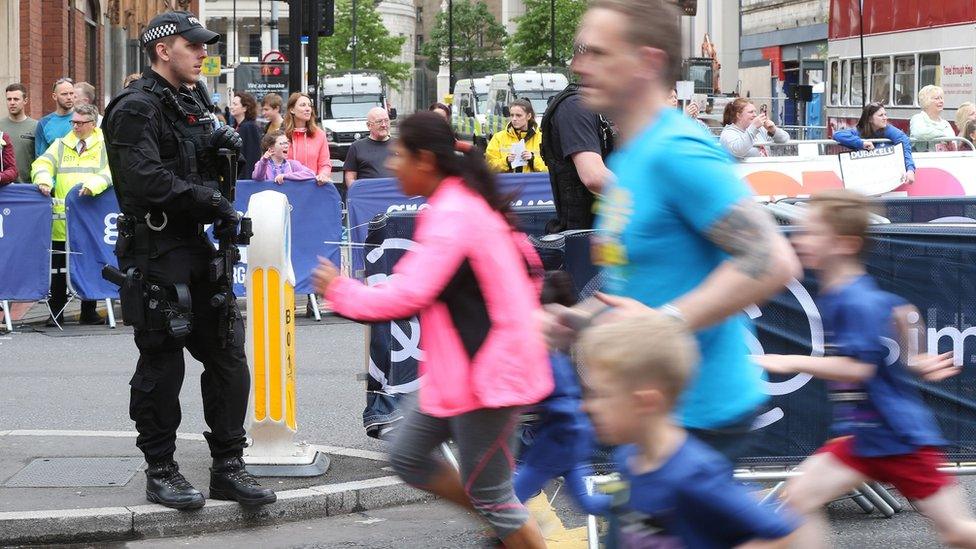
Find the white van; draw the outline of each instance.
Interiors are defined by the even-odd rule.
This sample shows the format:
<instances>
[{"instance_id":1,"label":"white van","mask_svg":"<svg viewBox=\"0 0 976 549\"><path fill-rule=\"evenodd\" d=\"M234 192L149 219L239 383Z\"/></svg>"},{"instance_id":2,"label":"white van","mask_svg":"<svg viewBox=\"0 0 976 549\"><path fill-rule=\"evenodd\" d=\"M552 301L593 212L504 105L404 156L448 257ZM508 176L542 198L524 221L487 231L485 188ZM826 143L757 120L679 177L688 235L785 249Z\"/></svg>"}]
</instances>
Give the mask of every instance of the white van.
<instances>
[{"instance_id":1,"label":"white van","mask_svg":"<svg viewBox=\"0 0 976 549\"><path fill-rule=\"evenodd\" d=\"M497 74L492 76L488 92L488 112L486 117L485 130L489 137L497 131L504 131L508 121L505 113L509 104L516 98L526 99L530 101L536 114L537 123L541 121L547 107L549 99L561 92L568 84L568 80L565 75L558 73L544 73L528 70L528 71Z\"/></svg>"},{"instance_id":2,"label":"white van","mask_svg":"<svg viewBox=\"0 0 976 549\"><path fill-rule=\"evenodd\" d=\"M489 88L491 77L486 76L479 78L458 80L455 84L453 92L452 109L452 125L455 131L461 139L476 142L483 138L482 128L485 123L488 105Z\"/></svg>"},{"instance_id":3,"label":"white van","mask_svg":"<svg viewBox=\"0 0 976 549\"><path fill-rule=\"evenodd\" d=\"M375 107L386 107L386 98L382 82L379 77L366 74L356 74L352 73L323 79L321 89L321 109L322 125L325 129L329 144L331 160L344 161L347 151L353 142L367 136L369 132L366 122L368 111ZM396 113L390 113L392 119Z\"/></svg>"}]
</instances>

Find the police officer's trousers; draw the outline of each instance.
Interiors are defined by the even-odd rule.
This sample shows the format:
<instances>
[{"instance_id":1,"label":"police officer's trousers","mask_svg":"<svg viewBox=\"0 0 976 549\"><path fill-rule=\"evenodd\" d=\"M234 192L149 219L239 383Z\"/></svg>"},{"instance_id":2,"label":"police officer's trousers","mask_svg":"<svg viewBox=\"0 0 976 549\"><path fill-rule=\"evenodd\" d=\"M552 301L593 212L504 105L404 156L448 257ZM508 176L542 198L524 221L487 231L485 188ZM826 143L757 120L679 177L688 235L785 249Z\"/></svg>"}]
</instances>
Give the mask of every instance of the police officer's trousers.
<instances>
[{"instance_id":1,"label":"police officer's trousers","mask_svg":"<svg viewBox=\"0 0 976 549\"><path fill-rule=\"evenodd\" d=\"M140 353L136 371L131 380L130 415L138 430L137 445L151 464L171 459L175 451L176 433L181 421L180 392L184 377L184 346L203 366L201 385L205 420L211 431L204 433L214 458L241 456L245 445L245 420L250 380L244 349L244 328L241 314L235 303L232 313L235 337L222 349L218 341L218 310L210 306L210 299L219 290L209 279L209 265L214 248L202 235L178 239L157 239L149 263L149 279L153 281L186 284L190 287L193 317L191 334L184 338L175 338L162 329L136 330L135 341ZM119 260L123 270L136 264L132 257L124 257Z\"/></svg>"}]
</instances>

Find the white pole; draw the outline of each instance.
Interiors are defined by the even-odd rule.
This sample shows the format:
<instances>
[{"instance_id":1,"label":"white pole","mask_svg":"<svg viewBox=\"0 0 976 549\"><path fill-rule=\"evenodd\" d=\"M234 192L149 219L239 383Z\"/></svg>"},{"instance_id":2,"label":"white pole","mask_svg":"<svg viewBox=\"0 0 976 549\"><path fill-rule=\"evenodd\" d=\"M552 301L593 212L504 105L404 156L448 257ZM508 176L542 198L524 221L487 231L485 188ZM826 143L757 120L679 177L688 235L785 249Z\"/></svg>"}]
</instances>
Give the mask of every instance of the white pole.
<instances>
[{"instance_id":1,"label":"white pole","mask_svg":"<svg viewBox=\"0 0 976 549\"><path fill-rule=\"evenodd\" d=\"M269 24L271 31L271 45L270 49L273 51L279 51L279 27L278 20L279 22L278 4L277 0L271 0L271 14Z\"/></svg>"}]
</instances>

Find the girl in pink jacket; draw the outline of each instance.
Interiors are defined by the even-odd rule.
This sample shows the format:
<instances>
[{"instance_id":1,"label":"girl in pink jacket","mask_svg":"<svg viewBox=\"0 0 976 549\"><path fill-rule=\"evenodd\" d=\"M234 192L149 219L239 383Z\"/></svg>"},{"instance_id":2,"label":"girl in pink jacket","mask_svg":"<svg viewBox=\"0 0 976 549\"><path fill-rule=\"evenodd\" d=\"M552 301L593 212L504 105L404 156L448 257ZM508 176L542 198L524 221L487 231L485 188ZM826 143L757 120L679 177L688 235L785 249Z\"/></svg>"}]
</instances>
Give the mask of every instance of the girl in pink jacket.
<instances>
[{"instance_id":1,"label":"girl in pink jacket","mask_svg":"<svg viewBox=\"0 0 976 549\"><path fill-rule=\"evenodd\" d=\"M391 277L381 284L368 287L353 279L339 276L333 265L324 259L314 274L316 290L323 294L337 313L356 320L375 322L406 318L419 313L424 357L420 367L419 409L408 412L391 452L391 464L398 475L410 484L480 513L507 547L546 547L540 531L512 490L513 435L522 407L540 401L552 392L553 382L545 345L533 317L539 306L538 289L530 278L528 266L539 262L524 236L514 230L507 219L508 198L498 195L494 180L479 151L462 156L455 152L453 132L447 122L435 113L420 112L403 121L387 167L396 174L404 194L428 196L428 207L419 213L414 238L416 245L398 262ZM460 473L434 456L439 445L453 438L460 455Z\"/></svg>"}]
</instances>

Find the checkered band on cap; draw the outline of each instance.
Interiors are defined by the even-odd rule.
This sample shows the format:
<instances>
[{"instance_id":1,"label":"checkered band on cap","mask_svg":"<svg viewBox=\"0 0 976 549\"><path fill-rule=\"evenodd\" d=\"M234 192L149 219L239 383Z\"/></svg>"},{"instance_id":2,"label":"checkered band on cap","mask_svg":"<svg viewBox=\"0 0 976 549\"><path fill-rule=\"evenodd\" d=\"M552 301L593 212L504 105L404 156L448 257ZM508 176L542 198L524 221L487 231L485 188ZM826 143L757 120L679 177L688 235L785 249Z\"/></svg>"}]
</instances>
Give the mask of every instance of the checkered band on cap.
<instances>
[{"instance_id":1,"label":"checkered band on cap","mask_svg":"<svg viewBox=\"0 0 976 549\"><path fill-rule=\"evenodd\" d=\"M178 34L177 25L172 23L170 23L147 29L144 33L142 39L143 46L156 40L173 35Z\"/></svg>"}]
</instances>

